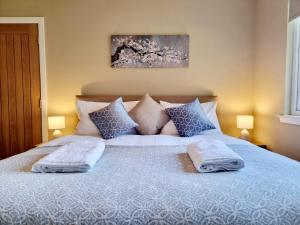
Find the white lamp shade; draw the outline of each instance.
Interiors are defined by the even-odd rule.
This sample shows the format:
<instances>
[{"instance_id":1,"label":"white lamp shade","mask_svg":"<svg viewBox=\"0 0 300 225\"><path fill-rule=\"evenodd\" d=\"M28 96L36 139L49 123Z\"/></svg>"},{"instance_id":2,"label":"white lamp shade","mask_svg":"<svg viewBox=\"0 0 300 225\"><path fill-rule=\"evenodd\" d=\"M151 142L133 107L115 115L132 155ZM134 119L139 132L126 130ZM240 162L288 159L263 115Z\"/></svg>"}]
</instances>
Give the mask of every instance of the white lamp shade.
<instances>
[{"instance_id":1,"label":"white lamp shade","mask_svg":"<svg viewBox=\"0 0 300 225\"><path fill-rule=\"evenodd\" d=\"M63 116L50 116L52 117L48 117L48 128L51 129L61 129L65 128L65 117Z\"/></svg>"},{"instance_id":2,"label":"white lamp shade","mask_svg":"<svg viewBox=\"0 0 300 225\"><path fill-rule=\"evenodd\" d=\"M237 118L237 128L244 129L253 129L253 116L245 115L238 115Z\"/></svg>"}]
</instances>

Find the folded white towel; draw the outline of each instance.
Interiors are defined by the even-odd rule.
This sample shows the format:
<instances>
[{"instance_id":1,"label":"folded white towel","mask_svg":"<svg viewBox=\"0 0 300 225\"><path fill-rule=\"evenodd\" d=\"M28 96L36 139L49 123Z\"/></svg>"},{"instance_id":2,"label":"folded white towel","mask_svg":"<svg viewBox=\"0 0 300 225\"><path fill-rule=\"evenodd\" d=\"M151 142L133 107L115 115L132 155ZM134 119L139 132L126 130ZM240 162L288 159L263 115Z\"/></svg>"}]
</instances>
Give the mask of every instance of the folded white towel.
<instances>
[{"instance_id":1,"label":"folded white towel","mask_svg":"<svg viewBox=\"0 0 300 225\"><path fill-rule=\"evenodd\" d=\"M187 151L196 169L200 172L211 172L224 171L237 170L244 167L244 163L243 159L230 149L226 144L219 140L210 139L208 140L204 140L188 145Z\"/></svg>"},{"instance_id":2,"label":"folded white towel","mask_svg":"<svg viewBox=\"0 0 300 225\"><path fill-rule=\"evenodd\" d=\"M58 148L53 152L41 159L32 166L32 172L50 173L59 172L63 173L66 172L86 172L92 168L93 168L97 161L103 153L105 146L104 142L100 141L82 141L78 142L74 142L68 143Z\"/></svg>"}]
</instances>

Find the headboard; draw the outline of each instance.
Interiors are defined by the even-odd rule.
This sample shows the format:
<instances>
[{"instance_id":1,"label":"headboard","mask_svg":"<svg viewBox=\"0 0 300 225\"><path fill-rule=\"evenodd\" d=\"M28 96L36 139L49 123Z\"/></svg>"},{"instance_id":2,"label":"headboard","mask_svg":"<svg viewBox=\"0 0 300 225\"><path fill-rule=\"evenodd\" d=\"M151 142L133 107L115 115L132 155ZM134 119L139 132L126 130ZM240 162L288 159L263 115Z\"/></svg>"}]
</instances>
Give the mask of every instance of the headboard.
<instances>
[{"instance_id":1,"label":"headboard","mask_svg":"<svg viewBox=\"0 0 300 225\"><path fill-rule=\"evenodd\" d=\"M111 102L118 98L118 97L122 97L124 102L125 101L135 101L139 100L144 96L140 95L77 95L76 98L80 100L98 102ZM157 101L165 101L175 103L187 103L192 101L196 98L198 98L200 102L204 102L215 101L217 100L217 96L157 96L153 96L151 95L152 98Z\"/></svg>"}]
</instances>

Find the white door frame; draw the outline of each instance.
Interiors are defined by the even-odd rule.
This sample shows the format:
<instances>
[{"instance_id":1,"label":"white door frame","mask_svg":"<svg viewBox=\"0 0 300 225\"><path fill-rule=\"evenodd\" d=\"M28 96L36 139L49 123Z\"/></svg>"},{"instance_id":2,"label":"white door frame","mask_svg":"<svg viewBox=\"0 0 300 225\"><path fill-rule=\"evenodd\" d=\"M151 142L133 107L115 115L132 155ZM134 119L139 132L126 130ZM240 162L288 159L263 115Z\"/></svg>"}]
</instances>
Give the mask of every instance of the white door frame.
<instances>
[{"instance_id":1,"label":"white door frame","mask_svg":"<svg viewBox=\"0 0 300 225\"><path fill-rule=\"evenodd\" d=\"M40 74L41 96L41 110L42 116L41 114L42 120L42 138L43 142L47 141L48 140L47 117L47 87L46 66L45 41L45 40L44 17L0 17L0 23L8 23L23 24L27 24L31 23L38 24L39 45L40 69Z\"/></svg>"}]
</instances>

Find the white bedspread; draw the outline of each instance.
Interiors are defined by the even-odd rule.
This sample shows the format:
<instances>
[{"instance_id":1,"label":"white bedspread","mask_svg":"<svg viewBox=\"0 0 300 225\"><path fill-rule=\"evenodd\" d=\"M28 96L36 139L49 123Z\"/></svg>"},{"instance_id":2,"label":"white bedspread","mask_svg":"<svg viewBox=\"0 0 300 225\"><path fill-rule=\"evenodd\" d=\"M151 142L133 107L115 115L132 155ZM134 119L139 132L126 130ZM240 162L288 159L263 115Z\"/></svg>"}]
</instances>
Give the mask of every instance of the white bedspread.
<instances>
[{"instance_id":1,"label":"white bedspread","mask_svg":"<svg viewBox=\"0 0 300 225\"><path fill-rule=\"evenodd\" d=\"M164 146L106 146L105 151L92 171L88 173L50 174L34 173L30 172L31 165L42 157L54 151L56 147L36 148L21 154L0 161L0 224L112 224L116 225L133 224L162 224L166 225L181 224L197 225L202 224L218 225L222 224L239 225L253 224L266 225L300 225L300 163L242 141L224 136L219 138L228 143L232 143L229 147L244 159L246 167L239 171L223 173L197 173L186 151L186 146L166 146L165 145L179 143L183 144L203 137L184 138L157 136L153 137L149 136L132 136L127 138L123 137L108 142L122 145L130 143L156 144L163 142ZM76 137L70 136L56 139L52 144L58 144ZM77 137L77 139L83 140L91 137Z\"/></svg>"},{"instance_id":2,"label":"white bedspread","mask_svg":"<svg viewBox=\"0 0 300 225\"><path fill-rule=\"evenodd\" d=\"M159 135L155 136L126 136L106 141L105 151L90 173L48 174L30 173L31 165L45 155L55 151L56 147L40 147L0 161L0 224L113 224L117 225L132 224L189 224L193 225L206 224L218 225L222 224L239 225L253 224L300 225L300 167L298 162L260 148L247 142L226 136L196 136L192 138L184 138ZM246 167L238 172L216 173L197 173L187 153L185 144L194 142L203 138L218 138L228 144L230 148L244 159ZM46 144L54 146L70 140L88 140L96 137L72 136L59 138ZM173 146L177 144L182 146Z\"/></svg>"},{"instance_id":3,"label":"white bedspread","mask_svg":"<svg viewBox=\"0 0 300 225\"><path fill-rule=\"evenodd\" d=\"M79 142L85 140L103 140L106 146L179 146L177 145L183 146L203 140L215 139L223 141L226 145L254 145L249 142L240 139L225 135L221 134L212 134L210 135L198 135L191 137L182 137L166 135L126 135L111 139L105 140L99 137L84 136L76 135L70 135L58 138L51 141L47 143L40 145L40 147L53 146L57 146L62 145L69 142L75 141Z\"/></svg>"}]
</instances>

